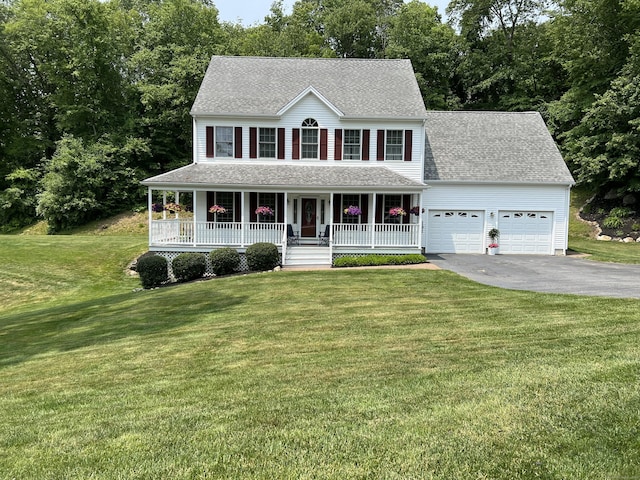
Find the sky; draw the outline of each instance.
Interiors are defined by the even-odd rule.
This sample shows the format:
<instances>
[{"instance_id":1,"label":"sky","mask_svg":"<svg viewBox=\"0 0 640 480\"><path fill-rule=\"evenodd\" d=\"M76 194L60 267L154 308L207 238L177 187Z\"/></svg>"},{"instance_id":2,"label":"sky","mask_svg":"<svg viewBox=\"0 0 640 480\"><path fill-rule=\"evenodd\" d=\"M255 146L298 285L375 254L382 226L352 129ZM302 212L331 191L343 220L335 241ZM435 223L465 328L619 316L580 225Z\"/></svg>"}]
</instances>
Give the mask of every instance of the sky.
<instances>
[{"instance_id":1,"label":"sky","mask_svg":"<svg viewBox=\"0 0 640 480\"><path fill-rule=\"evenodd\" d=\"M264 19L270 12L270 8L274 0L214 0L214 3L219 12L219 17L220 21L236 22L240 21L244 26L249 26L258 23L263 23ZM450 0L430 0L424 3L427 3L438 8L438 12L444 17L445 9ZM284 0L285 14L290 14L295 0Z\"/></svg>"}]
</instances>

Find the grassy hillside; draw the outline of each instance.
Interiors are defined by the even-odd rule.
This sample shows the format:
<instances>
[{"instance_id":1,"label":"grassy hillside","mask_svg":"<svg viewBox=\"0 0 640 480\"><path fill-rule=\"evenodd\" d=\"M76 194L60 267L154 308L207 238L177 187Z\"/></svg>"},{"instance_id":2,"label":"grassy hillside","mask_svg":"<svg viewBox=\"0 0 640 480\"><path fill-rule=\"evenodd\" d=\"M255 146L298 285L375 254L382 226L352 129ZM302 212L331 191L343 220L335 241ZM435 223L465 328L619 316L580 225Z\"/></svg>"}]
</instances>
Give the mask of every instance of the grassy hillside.
<instances>
[{"instance_id":1,"label":"grassy hillside","mask_svg":"<svg viewBox=\"0 0 640 480\"><path fill-rule=\"evenodd\" d=\"M122 270L129 259L144 248L145 237L10 237L3 237L0 336L0 477L27 479L58 478L337 478L549 478L607 479L640 476L640 390L638 386L640 347L639 301L511 292L482 286L443 271L410 270L286 272L232 277L136 293L137 281L126 278Z\"/></svg>"}]
</instances>

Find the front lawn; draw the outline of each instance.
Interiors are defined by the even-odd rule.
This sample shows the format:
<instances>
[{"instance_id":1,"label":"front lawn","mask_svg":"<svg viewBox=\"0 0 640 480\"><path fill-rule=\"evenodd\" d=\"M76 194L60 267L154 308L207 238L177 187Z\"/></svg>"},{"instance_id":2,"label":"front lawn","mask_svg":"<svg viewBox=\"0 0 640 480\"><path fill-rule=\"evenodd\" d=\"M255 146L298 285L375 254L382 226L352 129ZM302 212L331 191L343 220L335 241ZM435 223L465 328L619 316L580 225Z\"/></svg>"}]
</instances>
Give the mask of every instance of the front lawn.
<instances>
[{"instance_id":1,"label":"front lawn","mask_svg":"<svg viewBox=\"0 0 640 480\"><path fill-rule=\"evenodd\" d=\"M19 283L33 280L36 268L4 270L2 288L11 298L16 284L18 299L0 311L0 477L25 479L202 478L488 478L607 479L640 476L640 330L638 301L514 292L479 285L448 272L423 270L382 270L287 272L238 276L135 293L121 271L124 262L140 245L113 244L107 237L77 240L90 255L51 276L43 268L40 280L53 295L47 300ZM67 254L50 249L47 268L73 261ZM27 252L29 240L4 236L5 246ZM32 238L34 242L49 242L58 237Z\"/></svg>"}]
</instances>

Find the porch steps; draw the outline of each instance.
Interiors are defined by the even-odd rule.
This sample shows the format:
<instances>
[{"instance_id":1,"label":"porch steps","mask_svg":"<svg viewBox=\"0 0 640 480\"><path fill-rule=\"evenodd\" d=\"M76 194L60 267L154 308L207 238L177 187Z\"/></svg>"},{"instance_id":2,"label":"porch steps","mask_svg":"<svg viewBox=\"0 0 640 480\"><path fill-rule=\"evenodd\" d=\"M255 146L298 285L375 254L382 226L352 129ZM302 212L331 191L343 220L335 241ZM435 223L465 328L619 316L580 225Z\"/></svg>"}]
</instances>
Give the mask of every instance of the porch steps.
<instances>
[{"instance_id":1,"label":"porch steps","mask_svg":"<svg viewBox=\"0 0 640 480\"><path fill-rule=\"evenodd\" d=\"M320 247L316 246L309 246L304 245L300 246L288 246L285 259L285 266L305 266L318 265L327 266L331 265L331 259L329 255L330 249L325 246Z\"/></svg>"}]
</instances>

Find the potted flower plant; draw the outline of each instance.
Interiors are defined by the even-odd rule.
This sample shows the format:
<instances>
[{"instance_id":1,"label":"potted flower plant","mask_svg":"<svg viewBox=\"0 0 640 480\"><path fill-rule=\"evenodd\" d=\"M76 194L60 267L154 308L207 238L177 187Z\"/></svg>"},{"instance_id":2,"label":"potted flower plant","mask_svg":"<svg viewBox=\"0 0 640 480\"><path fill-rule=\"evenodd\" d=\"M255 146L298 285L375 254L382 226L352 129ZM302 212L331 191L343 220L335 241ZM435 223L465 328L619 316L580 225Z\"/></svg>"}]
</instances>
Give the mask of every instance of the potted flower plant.
<instances>
[{"instance_id":1,"label":"potted flower plant","mask_svg":"<svg viewBox=\"0 0 640 480\"><path fill-rule=\"evenodd\" d=\"M389 215L393 217L402 216L403 216L407 215L406 211L401 207L394 207L389 210Z\"/></svg>"},{"instance_id":2,"label":"potted flower plant","mask_svg":"<svg viewBox=\"0 0 640 480\"><path fill-rule=\"evenodd\" d=\"M259 215L273 216L275 214L274 213L273 209L268 206L259 206L255 211L256 214Z\"/></svg>"},{"instance_id":3,"label":"potted flower plant","mask_svg":"<svg viewBox=\"0 0 640 480\"><path fill-rule=\"evenodd\" d=\"M409 213L414 215L419 216L420 212L420 208L419 206L415 206L410 209Z\"/></svg>"},{"instance_id":4,"label":"potted flower plant","mask_svg":"<svg viewBox=\"0 0 640 480\"><path fill-rule=\"evenodd\" d=\"M218 214L216 213L222 214L226 213L226 208L222 207L224 206L216 205L212 205L214 206L210 207L209 212L211 213Z\"/></svg>"},{"instance_id":5,"label":"potted flower plant","mask_svg":"<svg viewBox=\"0 0 640 480\"><path fill-rule=\"evenodd\" d=\"M171 213L176 213L182 211L182 207L179 204L175 203L168 203L164 205L164 210L165 210Z\"/></svg>"},{"instance_id":6,"label":"potted flower plant","mask_svg":"<svg viewBox=\"0 0 640 480\"><path fill-rule=\"evenodd\" d=\"M497 242L497 238L499 237L500 233L498 229L494 227L494 228L489 229L488 236L491 240L491 242L488 246L488 254L491 255L495 255L498 251L499 244Z\"/></svg>"},{"instance_id":7,"label":"potted flower plant","mask_svg":"<svg viewBox=\"0 0 640 480\"><path fill-rule=\"evenodd\" d=\"M362 213L361 209L357 206L350 205L349 207L344 209L344 211L343 211L345 215L351 215L355 216L363 214Z\"/></svg>"}]
</instances>

